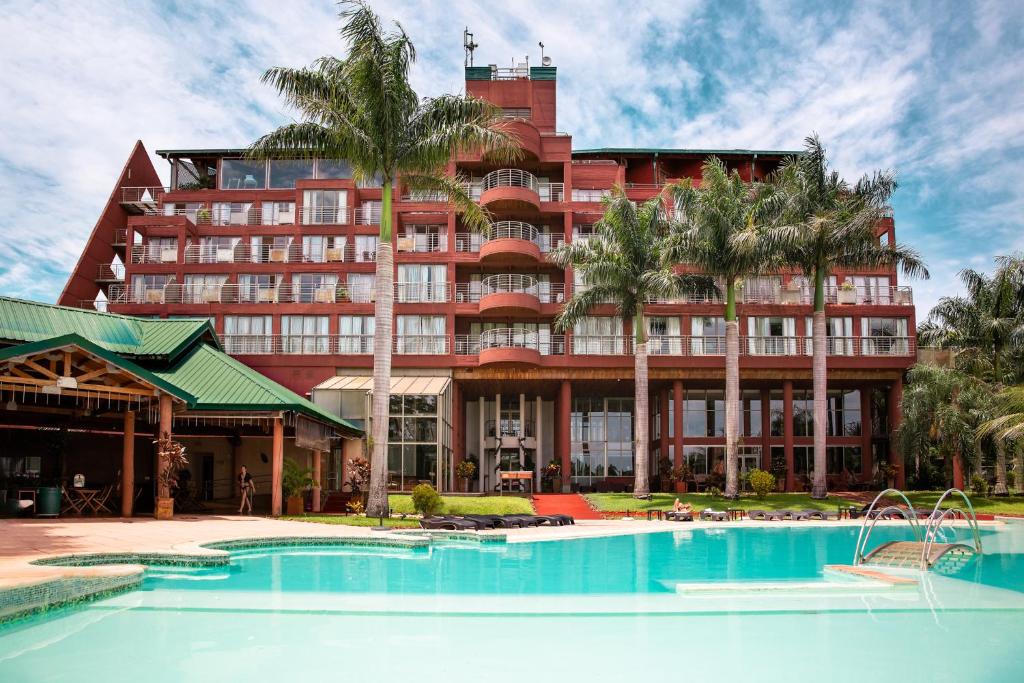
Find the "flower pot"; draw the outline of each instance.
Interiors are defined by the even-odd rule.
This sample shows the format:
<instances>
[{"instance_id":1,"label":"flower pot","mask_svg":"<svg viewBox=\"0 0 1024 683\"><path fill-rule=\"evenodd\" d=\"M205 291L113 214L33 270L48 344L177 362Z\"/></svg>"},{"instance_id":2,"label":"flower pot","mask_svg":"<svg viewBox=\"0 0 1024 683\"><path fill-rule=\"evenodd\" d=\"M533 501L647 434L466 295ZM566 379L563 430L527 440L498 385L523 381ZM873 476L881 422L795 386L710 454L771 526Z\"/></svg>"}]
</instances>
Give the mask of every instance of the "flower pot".
<instances>
[{"instance_id":1,"label":"flower pot","mask_svg":"<svg viewBox=\"0 0 1024 683\"><path fill-rule=\"evenodd\" d=\"M689 486L687 481L676 481L674 484L674 488L676 493L688 493Z\"/></svg>"},{"instance_id":2,"label":"flower pot","mask_svg":"<svg viewBox=\"0 0 1024 683\"><path fill-rule=\"evenodd\" d=\"M171 497L157 497L154 513L155 520L170 520L173 518L174 508L174 499Z\"/></svg>"},{"instance_id":3,"label":"flower pot","mask_svg":"<svg viewBox=\"0 0 1024 683\"><path fill-rule=\"evenodd\" d=\"M301 515L304 511L303 496L292 496L287 499L286 510L286 515Z\"/></svg>"},{"instance_id":4,"label":"flower pot","mask_svg":"<svg viewBox=\"0 0 1024 683\"><path fill-rule=\"evenodd\" d=\"M855 289L839 289L837 296L838 304L849 305L857 304L857 293Z\"/></svg>"}]
</instances>

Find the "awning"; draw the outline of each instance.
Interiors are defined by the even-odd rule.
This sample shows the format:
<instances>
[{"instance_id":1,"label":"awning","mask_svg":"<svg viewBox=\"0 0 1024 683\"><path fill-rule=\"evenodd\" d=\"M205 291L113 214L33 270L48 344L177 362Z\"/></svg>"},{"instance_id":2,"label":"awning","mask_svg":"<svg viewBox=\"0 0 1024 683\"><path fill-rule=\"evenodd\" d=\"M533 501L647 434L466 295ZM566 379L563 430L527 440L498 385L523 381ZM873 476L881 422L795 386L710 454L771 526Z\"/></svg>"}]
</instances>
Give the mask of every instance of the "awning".
<instances>
[{"instance_id":1,"label":"awning","mask_svg":"<svg viewBox=\"0 0 1024 683\"><path fill-rule=\"evenodd\" d=\"M451 381L451 377L431 376L400 376L391 378L390 395L440 395L446 390ZM335 390L340 391L372 391L373 385L373 376L335 376L313 387L313 391Z\"/></svg>"}]
</instances>

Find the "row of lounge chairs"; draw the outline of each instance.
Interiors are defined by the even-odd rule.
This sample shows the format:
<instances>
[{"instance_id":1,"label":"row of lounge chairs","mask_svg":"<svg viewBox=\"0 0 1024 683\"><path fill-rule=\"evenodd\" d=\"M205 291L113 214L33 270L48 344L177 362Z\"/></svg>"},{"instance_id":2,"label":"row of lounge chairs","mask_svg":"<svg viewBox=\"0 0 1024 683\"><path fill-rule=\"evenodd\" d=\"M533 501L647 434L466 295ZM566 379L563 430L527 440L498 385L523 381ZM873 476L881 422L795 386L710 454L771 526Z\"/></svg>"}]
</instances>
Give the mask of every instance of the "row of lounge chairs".
<instances>
[{"instance_id":1,"label":"row of lounge chairs","mask_svg":"<svg viewBox=\"0 0 1024 683\"><path fill-rule=\"evenodd\" d=\"M571 525L575 523L574 518L568 515L557 514L553 515L539 515L509 514L507 515L475 515L453 516L438 516L425 518L420 520L420 526L425 529L460 530L482 530L502 528L522 528L542 526L560 526Z\"/></svg>"},{"instance_id":2,"label":"row of lounge chairs","mask_svg":"<svg viewBox=\"0 0 1024 683\"><path fill-rule=\"evenodd\" d=\"M805 521L813 519L826 520L839 518L838 513L811 509L799 510L768 510L752 509L746 512L748 519L764 521L783 520ZM679 512L671 511L664 513L664 518L668 521L694 521L695 515L699 515L699 519L703 521L726 521L729 517L728 513L724 511L708 510Z\"/></svg>"}]
</instances>

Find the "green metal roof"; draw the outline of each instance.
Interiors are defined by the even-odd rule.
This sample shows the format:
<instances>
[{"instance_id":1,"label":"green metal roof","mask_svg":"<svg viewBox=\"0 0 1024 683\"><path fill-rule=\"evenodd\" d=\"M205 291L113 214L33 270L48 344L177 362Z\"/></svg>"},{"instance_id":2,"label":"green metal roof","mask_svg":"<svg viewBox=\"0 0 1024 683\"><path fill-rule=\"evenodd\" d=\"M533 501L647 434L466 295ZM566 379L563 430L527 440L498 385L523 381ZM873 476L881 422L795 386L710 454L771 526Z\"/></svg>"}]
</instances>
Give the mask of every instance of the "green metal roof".
<instances>
[{"instance_id":1,"label":"green metal roof","mask_svg":"<svg viewBox=\"0 0 1024 683\"><path fill-rule=\"evenodd\" d=\"M739 155L748 156L752 155L777 156L798 156L804 153L798 150L757 150L735 149L684 149L662 148L597 148L595 149L573 150L572 155L591 154L656 154L663 155L667 154L694 155Z\"/></svg>"},{"instance_id":2,"label":"green metal roof","mask_svg":"<svg viewBox=\"0 0 1024 683\"><path fill-rule=\"evenodd\" d=\"M78 334L96 344L118 354L135 357L174 359L200 339L221 347L209 319L180 319L168 320L139 318L53 305L0 296L0 339L15 342L33 342L73 333Z\"/></svg>"},{"instance_id":3,"label":"green metal roof","mask_svg":"<svg viewBox=\"0 0 1024 683\"><path fill-rule=\"evenodd\" d=\"M243 154L247 151L247 147L240 147L238 148L217 148L199 149L195 148L187 149L165 150L155 150L155 154L166 159L175 157L210 156L239 156Z\"/></svg>"},{"instance_id":4,"label":"green metal roof","mask_svg":"<svg viewBox=\"0 0 1024 683\"><path fill-rule=\"evenodd\" d=\"M170 368L153 372L157 376L195 396L195 402L191 407L196 410L239 410L292 411L335 426L354 434L362 434L360 428L326 411L224 353L204 344L196 345L180 362Z\"/></svg>"}]
</instances>

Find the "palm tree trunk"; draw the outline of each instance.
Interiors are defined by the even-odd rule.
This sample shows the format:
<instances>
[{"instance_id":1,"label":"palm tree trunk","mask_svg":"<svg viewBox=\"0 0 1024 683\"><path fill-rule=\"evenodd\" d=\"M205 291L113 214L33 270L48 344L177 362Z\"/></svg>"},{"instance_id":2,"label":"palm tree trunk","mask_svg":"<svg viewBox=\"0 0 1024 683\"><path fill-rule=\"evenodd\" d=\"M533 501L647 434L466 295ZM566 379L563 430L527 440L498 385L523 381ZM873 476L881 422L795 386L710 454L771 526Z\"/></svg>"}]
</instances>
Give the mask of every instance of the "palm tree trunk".
<instances>
[{"instance_id":1,"label":"palm tree trunk","mask_svg":"<svg viewBox=\"0 0 1024 683\"><path fill-rule=\"evenodd\" d=\"M382 205L380 238L376 253L375 318L372 408L371 412L370 477L366 516L371 517L389 516L387 481L388 468L387 457L391 370L394 291L394 261L391 240L391 179L385 177L382 190Z\"/></svg>"},{"instance_id":2,"label":"palm tree trunk","mask_svg":"<svg viewBox=\"0 0 1024 683\"><path fill-rule=\"evenodd\" d=\"M648 428L650 419L649 408L647 347L643 316L641 312L634 319L634 328L635 346L634 353L635 375L635 408L636 444L634 470L634 497L646 496L650 494L648 477L649 467L648 459L649 443Z\"/></svg>"},{"instance_id":3,"label":"palm tree trunk","mask_svg":"<svg viewBox=\"0 0 1024 683\"><path fill-rule=\"evenodd\" d=\"M1024 494L1024 448L1018 443L1013 444L1015 468L1014 466L1015 482L1015 487L1018 494Z\"/></svg>"},{"instance_id":4,"label":"palm tree trunk","mask_svg":"<svg viewBox=\"0 0 1024 683\"><path fill-rule=\"evenodd\" d=\"M827 498L826 458L827 404L827 352L826 315L823 309L814 311L813 318L812 340L813 348L812 366L814 411L813 418L814 469L811 497L817 499Z\"/></svg>"},{"instance_id":5,"label":"palm tree trunk","mask_svg":"<svg viewBox=\"0 0 1024 683\"><path fill-rule=\"evenodd\" d=\"M995 443L996 453L995 483L992 491L993 495L1008 495L1008 490L1006 481L1007 477L1006 458L1006 446L1002 439L993 439Z\"/></svg>"},{"instance_id":6,"label":"palm tree trunk","mask_svg":"<svg viewBox=\"0 0 1024 683\"><path fill-rule=\"evenodd\" d=\"M726 486L725 495L730 498L738 496L738 451L737 444L740 403L739 392L739 334L735 300L735 283L731 279L727 284L727 301L725 315L726 349L726 399L725 403L726 413Z\"/></svg>"}]
</instances>

